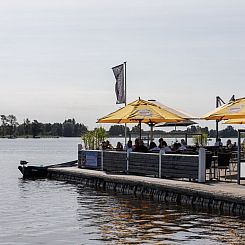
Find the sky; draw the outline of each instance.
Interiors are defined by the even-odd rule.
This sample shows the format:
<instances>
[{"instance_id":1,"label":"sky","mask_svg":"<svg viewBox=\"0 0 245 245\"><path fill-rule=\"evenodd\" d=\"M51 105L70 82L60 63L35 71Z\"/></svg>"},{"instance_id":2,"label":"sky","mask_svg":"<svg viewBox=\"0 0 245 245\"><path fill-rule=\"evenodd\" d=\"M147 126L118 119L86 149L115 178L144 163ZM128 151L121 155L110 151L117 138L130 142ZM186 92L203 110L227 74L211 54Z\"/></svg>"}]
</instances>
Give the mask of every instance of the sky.
<instances>
[{"instance_id":1,"label":"sky","mask_svg":"<svg viewBox=\"0 0 245 245\"><path fill-rule=\"evenodd\" d=\"M26 118L43 122L61 122L69 118L75 118L77 122L85 124L90 130L98 126L95 120L123 106L117 104L114 90L115 80L111 67L127 62L127 101L131 102L140 97L145 100L155 99L168 106L198 117L214 109L216 105L216 96L220 96L227 103L233 94L236 98L245 97L245 28L245 0L239 0L126 0L122 1L110 0L91 0L87 1L75 0L9 0L0 2L0 113L5 115L14 114L20 124ZM200 125L215 129L215 122L199 121Z\"/></svg>"}]
</instances>

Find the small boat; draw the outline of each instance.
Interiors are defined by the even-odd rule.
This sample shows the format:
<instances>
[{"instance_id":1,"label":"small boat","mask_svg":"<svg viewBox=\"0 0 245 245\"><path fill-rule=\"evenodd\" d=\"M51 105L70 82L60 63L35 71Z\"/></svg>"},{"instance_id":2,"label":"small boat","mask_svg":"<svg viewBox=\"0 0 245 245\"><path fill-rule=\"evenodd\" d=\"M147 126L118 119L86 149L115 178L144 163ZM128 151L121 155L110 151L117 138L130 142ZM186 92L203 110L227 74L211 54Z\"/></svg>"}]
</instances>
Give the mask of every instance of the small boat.
<instances>
[{"instance_id":1,"label":"small boat","mask_svg":"<svg viewBox=\"0 0 245 245\"><path fill-rule=\"evenodd\" d=\"M26 161L21 160L20 162L20 166L18 166L18 168L23 175L23 178L35 179L38 178L46 178L48 173L48 168L63 167L69 167L74 166L76 165L78 161L76 160L63 163L50 165L48 166L26 166L28 162Z\"/></svg>"},{"instance_id":2,"label":"small boat","mask_svg":"<svg viewBox=\"0 0 245 245\"><path fill-rule=\"evenodd\" d=\"M23 178L46 178L47 176L48 170L47 172L47 167L39 166L18 166L18 168L23 175Z\"/></svg>"}]
</instances>

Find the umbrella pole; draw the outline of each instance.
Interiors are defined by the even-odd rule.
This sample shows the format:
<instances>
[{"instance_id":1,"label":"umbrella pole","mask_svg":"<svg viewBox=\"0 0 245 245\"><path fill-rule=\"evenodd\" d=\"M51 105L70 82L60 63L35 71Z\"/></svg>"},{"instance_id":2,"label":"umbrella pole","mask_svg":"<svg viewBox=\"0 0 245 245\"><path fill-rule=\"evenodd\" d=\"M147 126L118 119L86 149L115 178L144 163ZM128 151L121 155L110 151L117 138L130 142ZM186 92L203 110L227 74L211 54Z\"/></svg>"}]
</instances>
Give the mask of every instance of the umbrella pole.
<instances>
[{"instance_id":1,"label":"umbrella pole","mask_svg":"<svg viewBox=\"0 0 245 245\"><path fill-rule=\"evenodd\" d=\"M125 145L127 145L127 124L125 122Z\"/></svg>"},{"instance_id":2,"label":"umbrella pole","mask_svg":"<svg viewBox=\"0 0 245 245\"><path fill-rule=\"evenodd\" d=\"M141 141L141 119L139 122L139 131L140 129L139 137Z\"/></svg>"},{"instance_id":3,"label":"umbrella pole","mask_svg":"<svg viewBox=\"0 0 245 245\"><path fill-rule=\"evenodd\" d=\"M150 128L150 142L154 141L153 140L153 128L154 124L152 123L149 124Z\"/></svg>"},{"instance_id":4,"label":"umbrella pole","mask_svg":"<svg viewBox=\"0 0 245 245\"><path fill-rule=\"evenodd\" d=\"M216 96L216 108L217 108L223 104L221 103L225 104L225 102L218 96ZM216 120L216 143L218 141L219 135L219 120Z\"/></svg>"},{"instance_id":5,"label":"umbrella pole","mask_svg":"<svg viewBox=\"0 0 245 245\"><path fill-rule=\"evenodd\" d=\"M151 124L151 133L150 140L152 143L153 139L153 124Z\"/></svg>"}]
</instances>

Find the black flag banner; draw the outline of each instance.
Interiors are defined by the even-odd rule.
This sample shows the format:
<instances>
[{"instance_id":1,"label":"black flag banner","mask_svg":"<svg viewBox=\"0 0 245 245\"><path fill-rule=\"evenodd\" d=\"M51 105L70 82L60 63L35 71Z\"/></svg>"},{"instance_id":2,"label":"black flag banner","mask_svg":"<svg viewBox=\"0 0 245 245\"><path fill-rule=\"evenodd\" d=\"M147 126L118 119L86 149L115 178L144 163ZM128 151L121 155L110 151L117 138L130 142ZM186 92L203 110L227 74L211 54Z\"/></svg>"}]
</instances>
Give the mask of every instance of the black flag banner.
<instances>
[{"instance_id":1,"label":"black flag banner","mask_svg":"<svg viewBox=\"0 0 245 245\"><path fill-rule=\"evenodd\" d=\"M121 104L126 102L124 86L124 65L122 64L117 66L116 66L112 68L115 78L116 78L115 91L117 99L117 104Z\"/></svg>"}]
</instances>

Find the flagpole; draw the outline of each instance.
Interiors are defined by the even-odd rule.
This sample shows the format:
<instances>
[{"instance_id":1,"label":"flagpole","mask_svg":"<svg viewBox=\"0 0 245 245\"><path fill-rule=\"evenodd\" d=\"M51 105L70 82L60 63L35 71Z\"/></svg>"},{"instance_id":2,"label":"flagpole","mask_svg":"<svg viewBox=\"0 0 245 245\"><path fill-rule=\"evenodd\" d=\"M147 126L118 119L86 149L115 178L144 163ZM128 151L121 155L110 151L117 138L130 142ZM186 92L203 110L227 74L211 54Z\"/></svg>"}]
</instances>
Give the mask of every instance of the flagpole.
<instances>
[{"instance_id":1,"label":"flagpole","mask_svg":"<svg viewBox=\"0 0 245 245\"><path fill-rule=\"evenodd\" d=\"M125 67L124 72L124 85L125 99L125 107L127 103L127 95L126 90L127 92L126 87L126 62L124 62L124 69ZM125 147L127 143L127 125L125 122Z\"/></svg>"}]
</instances>

